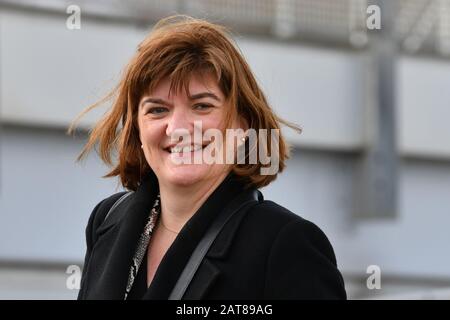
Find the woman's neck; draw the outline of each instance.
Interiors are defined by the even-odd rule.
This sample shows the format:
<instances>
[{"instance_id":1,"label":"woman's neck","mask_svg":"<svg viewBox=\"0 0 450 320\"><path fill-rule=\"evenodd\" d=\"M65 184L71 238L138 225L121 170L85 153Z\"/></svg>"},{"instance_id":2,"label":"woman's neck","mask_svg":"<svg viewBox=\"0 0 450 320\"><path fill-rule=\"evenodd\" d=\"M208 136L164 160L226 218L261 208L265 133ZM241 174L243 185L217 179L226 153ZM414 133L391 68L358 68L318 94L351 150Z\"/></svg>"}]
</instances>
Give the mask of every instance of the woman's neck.
<instances>
[{"instance_id":1,"label":"woman's neck","mask_svg":"<svg viewBox=\"0 0 450 320\"><path fill-rule=\"evenodd\" d=\"M194 185L182 186L160 183L161 209L161 214L160 218L164 226L170 230L177 232L181 230L184 225L197 211L219 185L220 185L227 175L225 174L212 181L202 181Z\"/></svg>"}]
</instances>

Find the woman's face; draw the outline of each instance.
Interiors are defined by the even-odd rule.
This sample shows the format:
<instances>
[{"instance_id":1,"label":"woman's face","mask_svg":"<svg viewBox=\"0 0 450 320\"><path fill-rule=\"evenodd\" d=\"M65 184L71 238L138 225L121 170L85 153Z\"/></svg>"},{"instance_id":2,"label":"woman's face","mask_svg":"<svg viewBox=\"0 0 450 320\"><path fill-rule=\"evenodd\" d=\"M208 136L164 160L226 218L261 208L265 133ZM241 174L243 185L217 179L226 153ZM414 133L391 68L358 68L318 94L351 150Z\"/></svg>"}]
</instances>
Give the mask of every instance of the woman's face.
<instances>
[{"instance_id":1,"label":"woman's face","mask_svg":"<svg viewBox=\"0 0 450 320\"><path fill-rule=\"evenodd\" d=\"M226 112L225 98L214 77L208 73L203 76L193 75L190 80L189 87L190 98L186 95L185 90L169 95L170 82L167 78L160 82L152 92L143 96L140 100L138 114L138 122L142 146L147 161L157 177L160 183L184 186L205 182L212 182L225 176L231 169L230 164L204 162L194 163L194 156L201 157L207 144L213 143L202 135L207 129L218 129L222 128ZM184 139L190 136L190 145L194 145L199 141L203 149L189 151L185 148L181 153L179 148L172 148L177 144L185 147L189 140L177 140L181 135ZM196 133L197 139L194 139L194 121L198 129L201 123L201 130ZM240 128L235 121L232 128ZM185 160L192 160L187 165Z\"/></svg>"}]
</instances>

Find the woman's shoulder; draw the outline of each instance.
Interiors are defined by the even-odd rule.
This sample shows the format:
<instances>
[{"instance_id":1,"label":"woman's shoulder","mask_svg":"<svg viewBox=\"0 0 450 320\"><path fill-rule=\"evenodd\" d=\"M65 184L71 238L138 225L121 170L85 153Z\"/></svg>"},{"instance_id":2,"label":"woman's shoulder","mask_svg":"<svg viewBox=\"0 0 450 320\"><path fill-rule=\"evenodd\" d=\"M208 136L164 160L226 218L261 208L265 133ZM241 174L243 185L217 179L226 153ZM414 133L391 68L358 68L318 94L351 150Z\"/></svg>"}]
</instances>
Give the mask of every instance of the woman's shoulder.
<instances>
[{"instance_id":1,"label":"woman's shoulder","mask_svg":"<svg viewBox=\"0 0 450 320\"><path fill-rule=\"evenodd\" d=\"M314 223L296 214L284 207L272 201L264 200L251 209L248 216L247 226L253 230L253 237L255 237L255 227L258 231L257 234L261 237L259 241L268 245L268 256L266 266L266 296L272 298L295 299L315 298L324 299L346 299L345 287L343 278L337 267L337 263L333 247L324 232Z\"/></svg>"},{"instance_id":2,"label":"woman's shoulder","mask_svg":"<svg viewBox=\"0 0 450 320\"><path fill-rule=\"evenodd\" d=\"M273 241L282 242L288 242L293 241L298 244L307 244L315 247L321 251L325 251L334 263L336 263L335 258L334 251L328 238L319 226L273 201L269 200L263 200L249 211L248 218L251 226L259 228L265 236L272 235Z\"/></svg>"},{"instance_id":3,"label":"woman's shoulder","mask_svg":"<svg viewBox=\"0 0 450 320\"><path fill-rule=\"evenodd\" d=\"M111 209L117 202L121 198L129 192L125 191L122 191L113 194L103 199L99 202L97 204L92 211L90 217L89 216L88 228L96 230L104 221Z\"/></svg>"},{"instance_id":4,"label":"woman's shoulder","mask_svg":"<svg viewBox=\"0 0 450 320\"><path fill-rule=\"evenodd\" d=\"M263 200L250 209L249 214L249 218L257 220L259 225L263 224L269 227L279 229L286 227L288 225L296 225L300 228L309 229L321 229L312 222L304 218L300 215L295 213L283 206L273 201L269 200Z\"/></svg>"}]
</instances>

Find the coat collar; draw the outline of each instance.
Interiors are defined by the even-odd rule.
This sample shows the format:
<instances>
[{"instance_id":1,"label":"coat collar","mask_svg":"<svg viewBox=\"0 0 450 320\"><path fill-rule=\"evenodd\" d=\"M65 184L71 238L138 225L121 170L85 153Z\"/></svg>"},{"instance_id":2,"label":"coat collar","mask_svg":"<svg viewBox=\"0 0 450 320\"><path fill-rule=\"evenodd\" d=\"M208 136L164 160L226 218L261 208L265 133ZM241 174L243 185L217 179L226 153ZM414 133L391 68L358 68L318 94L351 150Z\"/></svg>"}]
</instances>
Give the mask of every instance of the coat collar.
<instances>
[{"instance_id":1,"label":"coat collar","mask_svg":"<svg viewBox=\"0 0 450 320\"><path fill-rule=\"evenodd\" d=\"M109 245L109 248L102 248L101 253L102 257L99 258L103 265L93 265L90 262L90 267L95 268L103 268L94 286L88 289L93 297L111 300L123 300L130 268L137 244L144 227L146 219L159 191L157 179L153 172L145 177L137 190L124 201L107 220L103 222L96 232L98 238L96 246ZM101 244L103 238L106 244Z\"/></svg>"},{"instance_id":2,"label":"coat collar","mask_svg":"<svg viewBox=\"0 0 450 320\"><path fill-rule=\"evenodd\" d=\"M225 208L227 204L244 191L244 184L231 172L224 180L212 193L204 203L190 219L189 219L165 254L156 272L151 284L143 298L146 299L167 299L169 295L185 266L195 248L214 219L217 213ZM219 272L215 266L211 264L207 267L208 275L208 279L204 279L204 286L198 289L206 290L209 283L217 277Z\"/></svg>"},{"instance_id":3,"label":"coat collar","mask_svg":"<svg viewBox=\"0 0 450 320\"><path fill-rule=\"evenodd\" d=\"M231 201L245 190L245 185L236 175L231 172L190 219L186 223L162 259L151 284L143 298L148 299L167 299L169 295L191 254L215 217L216 213L225 208ZM106 263L97 289L109 298L116 299L123 299L127 280L135 249L149 213L159 190L157 177L152 173L145 177L135 193L124 202L123 208L126 212L122 215L123 219L113 219L111 228L116 228L117 235ZM234 237L229 235L225 238L218 238L215 244L208 253L207 257L213 259L219 259L225 256ZM198 288L200 297L212 282L216 279L220 272L210 260L205 266L205 270L202 288ZM230 226L233 235L239 224L239 219L232 219Z\"/></svg>"}]
</instances>

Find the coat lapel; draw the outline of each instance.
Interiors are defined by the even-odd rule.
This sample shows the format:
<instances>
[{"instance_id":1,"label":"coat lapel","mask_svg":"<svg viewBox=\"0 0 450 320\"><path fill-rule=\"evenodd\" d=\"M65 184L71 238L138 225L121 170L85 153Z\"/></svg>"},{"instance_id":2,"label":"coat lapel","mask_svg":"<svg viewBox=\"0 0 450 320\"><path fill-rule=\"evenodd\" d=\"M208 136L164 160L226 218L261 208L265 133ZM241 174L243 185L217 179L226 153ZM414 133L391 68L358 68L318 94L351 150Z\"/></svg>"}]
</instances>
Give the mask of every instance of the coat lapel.
<instances>
[{"instance_id":1,"label":"coat lapel","mask_svg":"<svg viewBox=\"0 0 450 320\"><path fill-rule=\"evenodd\" d=\"M99 236L96 246L103 256L95 257L89 267L94 269L98 277L90 286L88 295L102 299L123 299L128 278L130 268L139 238L144 228L146 220L159 190L157 178L152 172L142 182L134 194L130 196L120 206L120 210L124 210L124 214L114 216L97 230ZM167 299L178 278L198 243L214 219L217 213L224 209L235 198L245 190L244 184L231 172L192 217L184 226L164 256L143 299ZM197 276L199 281L195 281L189 291L195 293L194 299L201 299L220 275L220 270L214 265L214 259L220 259L225 257L242 217L238 215L236 219L232 219L227 226L227 234L218 237L203 263Z\"/></svg>"},{"instance_id":2,"label":"coat lapel","mask_svg":"<svg viewBox=\"0 0 450 320\"><path fill-rule=\"evenodd\" d=\"M202 263L198 271L195 275L195 280L192 281L189 286L182 299L189 300L198 300L205 299L210 288L213 287L216 281L220 277L221 271L211 259L205 258Z\"/></svg>"},{"instance_id":3,"label":"coat lapel","mask_svg":"<svg viewBox=\"0 0 450 320\"><path fill-rule=\"evenodd\" d=\"M210 288L214 286L215 281L219 278L221 272L219 267L217 267L216 262L227 258L227 254L230 252L232 245L240 226L241 222L245 218L247 211L240 211L233 215L233 218L229 220L217 237L205 256L205 257L193 280L190 284L183 298L189 300L204 299L207 295ZM259 201L263 201L263 197L262 193L258 191L258 195ZM235 211L236 203L230 211Z\"/></svg>"},{"instance_id":4,"label":"coat lapel","mask_svg":"<svg viewBox=\"0 0 450 320\"><path fill-rule=\"evenodd\" d=\"M115 216L110 220L105 221L105 225L100 227L97 231L99 237L95 246L109 245L109 248L102 248L96 252L105 252L105 256L99 257L103 265L96 265L94 260L90 265L94 268L103 268L94 286L89 289L91 295L103 299L123 299L128 278L130 268L139 238L144 228L146 219L159 191L156 176L152 173L146 177L136 191L117 208L125 211L124 214L120 214L120 220ZM104 241L102 241L102 237L105 237Z\"/></svg>"},{"instance_id":5,"label":"coat lapel","mask_svg":"<svg viewBox=\"0 0 450 320\"><path fill-rule=\"evenodd\" d=\"M222 183L213 192L205 202L184 226L164 256L155 274L154 278L143 299L168 299L169 295L185 266L195 248L214 219L218 212L222 210L236 197L244 191L244 184L231 172ZM204 263L203 267L205 272L202 276L201 283L197 284L198 288L195 299L199 299L201 297L220 274L220 272L211 261Z\"/></svg>"}]
</instances>

